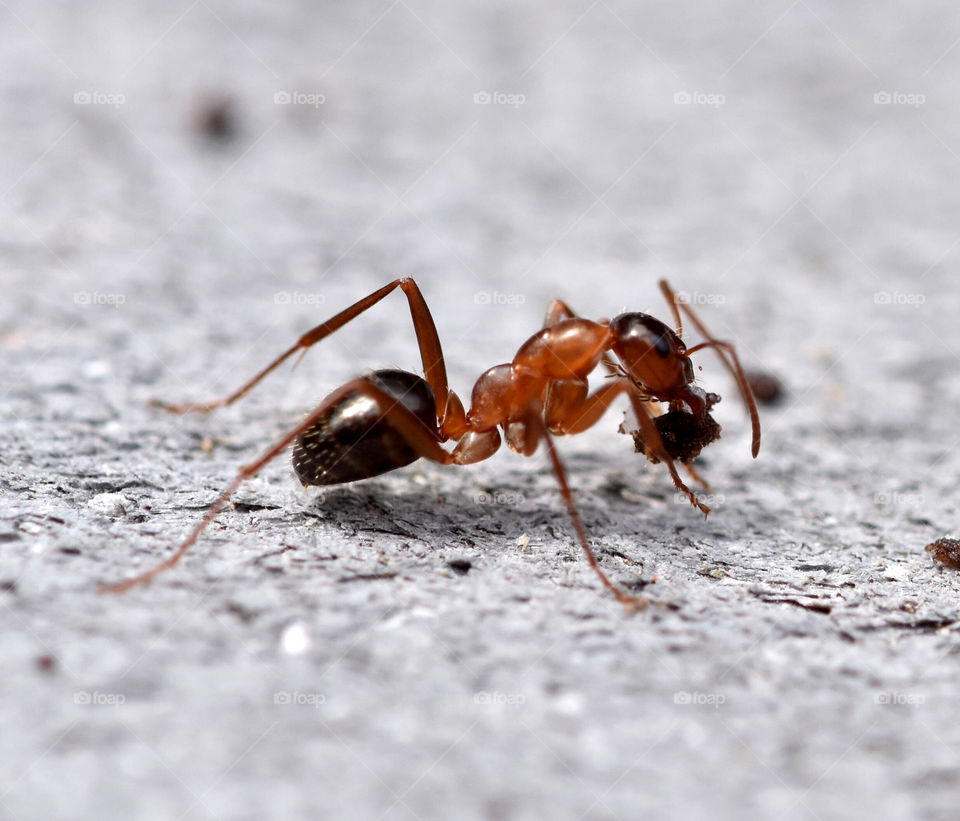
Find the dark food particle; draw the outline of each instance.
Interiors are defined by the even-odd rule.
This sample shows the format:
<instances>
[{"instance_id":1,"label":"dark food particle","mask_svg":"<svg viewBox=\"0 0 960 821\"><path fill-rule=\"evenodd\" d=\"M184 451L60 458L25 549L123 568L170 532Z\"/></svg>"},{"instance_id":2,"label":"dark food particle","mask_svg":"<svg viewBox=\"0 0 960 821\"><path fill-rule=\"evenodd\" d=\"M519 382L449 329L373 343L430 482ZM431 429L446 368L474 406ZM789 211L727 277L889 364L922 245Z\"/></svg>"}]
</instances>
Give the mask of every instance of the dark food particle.
<instances>
[{"instance_id":1,"label":"dark food particle","mask_svg":"<svg viewBox=\"0 0 960 821\"><path fill-rule=\"evenodd\" d=\"M687 462L693 461L704 447L720 437L721 427L709 413L700 418L686 411L671 411L655 418L655 423L665 448L672 459ZM645 453L648 459L656 464L659 460L645 448L641 430L632 431L637 452Z\"/></svg>"},{"instance_id":2,"label":"dark food particle","mask_svg":"<svg viewBox=\"0 0 960 821\"><path fill-rule=\"evenodd\" d=\"M955 569L960 569L960 541L949 538L942 538L926 546L925 551L933 553L934 562L939 563L945 566Z\"/></svg>"}]
</instances>

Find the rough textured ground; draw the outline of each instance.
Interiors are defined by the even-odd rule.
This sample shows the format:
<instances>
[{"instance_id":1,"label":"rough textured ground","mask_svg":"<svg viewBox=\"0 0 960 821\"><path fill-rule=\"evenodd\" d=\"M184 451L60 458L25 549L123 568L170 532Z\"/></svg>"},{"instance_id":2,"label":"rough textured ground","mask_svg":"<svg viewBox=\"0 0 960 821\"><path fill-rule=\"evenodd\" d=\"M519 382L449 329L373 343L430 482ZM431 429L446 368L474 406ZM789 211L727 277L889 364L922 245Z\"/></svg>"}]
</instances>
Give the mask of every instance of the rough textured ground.
<instances>
[{"instance_id":1,"label":"rough textured ground","mask_svg":"<svg viewBox=\"0 0 960 821\"><path fill-rule=\"evenodd\" d=\"M818 2L675 4L596 2L443 5L417 2L263 6L203 0L170 4L0 4L0 350L0 659L0 818L134 818L672 818L955 818L960 774L958 573L934 566L923 546L955 528L957 458L960 111L955 91L960 25L946 2L896 7ZM481 370L509 358L557 295L593 318L631 308L668 316L655 284L664 275L691 299L717 334L735 341L746 364L780 375L789 391L781 406L763 409L764 443L755 463L734 388L710 352L697 356L703 386L722 393L723 439L704 452L715 512L706 521L674 496L665 471L635 455L613 411L591 432L560 443L593 543L609 575L679 609L629 616L603 591L578 552L544 454L526 460L507 452L469 470L420 465L358 485L304 495L283 458L246 485L177 570L124 597L96 596L95 585L148 567L186 535L234 473L329 390L367 367L420 367L402 297L391 299L232 408L207 417L172 418L147 407L149 398L206 399L235 387L304 330L399 274L415 275L435 313L455 389L465 396ZM226 96L235 118L221 139L201 130L197 112Z\"/></svg>"}]
</instances>

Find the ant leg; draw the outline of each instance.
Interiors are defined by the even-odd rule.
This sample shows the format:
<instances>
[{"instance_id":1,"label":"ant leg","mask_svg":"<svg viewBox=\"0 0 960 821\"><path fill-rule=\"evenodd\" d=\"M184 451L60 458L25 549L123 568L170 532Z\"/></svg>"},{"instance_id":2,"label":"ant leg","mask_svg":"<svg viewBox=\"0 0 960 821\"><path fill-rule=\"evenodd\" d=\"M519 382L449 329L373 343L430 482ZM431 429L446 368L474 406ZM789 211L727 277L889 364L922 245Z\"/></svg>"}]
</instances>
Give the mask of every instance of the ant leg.
<instances>
[{"instance_id":1,"label":"ant leg","mask_svg":"<svg viewBox=\"0 0 960 821\"><path fill-rule=\"evenodd\" d=\"M625 379L619 379L600 388L592 395L587 395L586 384L570 380L555 380L550 383L545 410L546 423L550 432L559 435L581 433L596 423L614 400L623 392L628 392L639 427L644 445L657 460L665 463L676 487L688 497L692 503L706 515L710 511L680 479L673 460L667 452L654 422L657 406L649 407L649 403L636 396L630 389L630 385ZM684 465L694 479L709 490L709 486L691 465Z\"/></svg>"},{"instance_id":2,"label":"ant leg","mask_svg":"<svg viewBox=\"0 0 960 821\"><path fill-rule=\"evenodd\" d=\"M632 435L638 450L646 445L642 440L642 434L639 421L636 417L636 414L631 407L618 432ZM682 462L684 469L689 473L693 480L700 484L707 493L712 492L712 488L708 481L697 471L692 462ZM653 401L644 401L644 406L653 418L661 415L661 407Z\"/></svg>"},{"instance_id":3,"label":"ant leg","mask_svg":"<svg viewBox=\"0 0 960 821\"><path fill-rule=\"evenodd\" d=\"M663 462L667 467L676 488L687 496L690 502L707 516L711 509L699 500L695 493L682 481L677 471L674 461L665 448L654 420L655 416L648 409L645 402L632 392L628 393L635 416L639 424L644 447L654 456L655 460Z\"/></svg>"},{"instance_id":4,"label":"ant leg","mask_svg":"<svg viewBox=\"0 0 960 821\"><path fill-rule=\"evenodd\" d=\"M593 394L588 395L587 381L567 380L552 380L548 386L544 412L547 429L552 433L558 435L567 435L581 433L596 424L617 397L628 389L628 383L621 377L597 389Z\"/></svg>"},{"instance_id":5,"label":"ant leg","mask_svg":"<svg viewBox=\"0 0 960 821\"><path fill-rule=\"evenodd\" d=\"M554 444L550 433L542 428L542 420L537 417L541 427L540 432L546 443L546 447L555 473L568 514L573 524L577 537L590 565L606 588L630 611L646 608L650 603L647 599L630 595L619 589L604 573L589 545L584 526L574 502L572 493L567 480L565 469Z\"/></svg>"},{"instance_id":6,"label":"ant leg","mask_svg":"<svg viewBox=\"0 0 960 821\"><path fill-rule=\"evenodd\" d=\"M557 380L551 383L544 415L549 429L544 429L544 423L537 414L536 422L538 435L546 441L547 448L563 498L581 546L591 566L606 587L611 590L617 599L631 610L645 608L649 603L646 599L629 595L617 588L602 571L589 545L584 527L573 499L564 468L554 445L552 433L569 434L582 432L596 423L614 400L630 387L625 380L618 380L603 386L588 397L586 384L570 380ZM679 479L668 455L664 453L663 461L667 462L676 483ZM653 431L659 442L659 435L654 426Z\"/></svg>"},{"instance_id":7,"label":"ant leg","mask_svg":"<svg viewBox=\"0 0 960 821\"><path fill-rule=\"evenodd\" d=\"M713 347L724 365L734 378L750 416L752 428L752 442L751 451L754 458L758 455L761 436L759 416L754 396L745 376L734 347L731 342L716 340L689 305L678 301L676 295L665 280L661 280L660 285L662 292L675 311L681 310L686 314L698 331L707 341L687 349L686 356L708 347Z\"/></svg>"},{"instance_id":8,"label":"ant leg","mask_svg":"<svg viewBox=\"0 0 960 821\"><path fill-rule=\"evenodd\" d=\"M422 421L394 397L382 390L365 378L356 378L333 392L299 424L290 430L251 464L242 467L233 481L213 503L201 521L171 556L151 569L135 577L116 583L101 584L99 592L121 593L148 582L160 573L175 566L207 527L226 505L233 494L244 481L254 476L266 465L279 455L302 434L322 421L332 406L351 394L360 393L372 397L383 409L382 418L392 426L420 456L442 464L462 464L483 459L492 454L499 445L499 435L495 430L490 434L476 434L462 442L452 454L440 446L438 432L425 427Z\"/></svg>"},{"instance_id":9,"label":"ant leg","mask_svg":"<svg viewBox=\"0 0 960 821\"><path fill-rule=\"evenodd\" d=\"M685 494L692 503L706 515L711 511L680 478L673 460L666 451L653 419L660 414L660 407L655 403L645 401L634 393L626 381L618 380L600 388L592 395L587 397L586 383L578 383L572 380L554 380L549 383L545 411L546 422L550 431L557 434L572 434L584 431L597 422L616 397L622 392L627 391L638 423L644 444L657 459L665 463L676 488ZM576 314L563 300L554 299L549 306L544 327L550 327L564 317L575 318ZM611 376L618 377L618 368L606 352L602 361ZM691 465L684 464L693 479L709 491L709 485ZM669 297L679 331L678 335L682 334L682 323L676 301ZM660 282L665 294L673 294L664 280Z\"/></svg>"},{"instance_id":10,"label":"ant leg","mask_svg":"<svg viewBox=\"0 0 960 821\"><path fill-rule=\"evenodd\" d=\"M720 354L723 350L732 358L732 365L721 355L722 360L734 377L751 419L752 433L751 451L753 458L757 457L760 445L761 435L759 416L755 398L743 371L734 347L730 342L711 339L686 350L688 355L708 347L712 347Z\"/></svg>"},{"instance_id":11,"label":"ant leg","mask_svg":"<svg viewBox=\"0 0 960 821\"><path fill-rule=\"evenodd\" d=\"M566 302L560 299L553 299L550 304L546 313L543 325L544 329L551 327L564 318L578 318L578 316L569 306Z\"/></svg>"},{"instance_id":12,"label":"ant leg","mask_svg":"<svg viewBox=\"0 0 960 821\"><path fill-rule=\"evenodd\" d=\"M710 485L694 467L692 463L683 463L684 467L693 479L700 484L707 493L712 493L712 488Z\"/></svg>"},{"instance_id":13,"label":"ant leg","mask_svg":"<svg viewBox=\"0 0 960 821\"><path fill-rule=\"evenodd\" d=\"M438 418L443 419L448 413L449 386L440 342L432 316L418 287L413 279L407 277L394 280L301 336L296 343L275 359L237 390L223 398L203 403L170 403L154 400L149 404L174 413L205 412L231 404L243 397L263 379L291 356L299 351L305 354L307 350L379 302L397 288L401 288L407 298L420 350L425 379L434 391ZM456 399L451 405L460 404ZM456 416L455 406L451 412Z\"/></svg>"},{"instance_id":14,"label":"ant leg","mask_svg":"<svg viewBox=\"0 0 960 821\"><path fill-rule=\"evenodd\" d=\"M682 318L678 307L679 303L677 296L665 279L659 280L659 287L670 307L676 324L676 332L678 337L683 338Z\"/></svg>"}]
</instances>

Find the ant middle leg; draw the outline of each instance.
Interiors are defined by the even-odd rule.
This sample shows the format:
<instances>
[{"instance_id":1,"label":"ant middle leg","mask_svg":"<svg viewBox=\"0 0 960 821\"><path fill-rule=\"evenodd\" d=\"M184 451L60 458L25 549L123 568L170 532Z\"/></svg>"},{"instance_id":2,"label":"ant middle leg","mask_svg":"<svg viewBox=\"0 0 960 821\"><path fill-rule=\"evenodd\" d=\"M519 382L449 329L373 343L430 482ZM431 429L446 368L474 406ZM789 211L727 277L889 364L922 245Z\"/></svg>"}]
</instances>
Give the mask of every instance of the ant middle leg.
<instances>
[{"instance_id":1,"label":"ant middle leg","mask_svg":"<svg viewBox=\"0 0 960 821\"><path fill-rule=\"evenodd\" d=\"M579 318L579 315L563 300L555 298L551 302L547 310L542 328L546 329L551 327L564 318Z\"/></svg>"},{"instance_id":2,"label":"ant middle leg","mask_svg":"<svg viewBox=\"0 0 960 821\"><path fill-rule=\"evenodd\" d=\"M600 387L592 394L588 394L588 384L586 380L553 380L548 383L544 408L544 416L547 429L552 433L558 435L567 435L581 433L597 423L613 402L617 398L629 388L625 379L619 378Z\"/></svg>"},{"instance_id":3,"label":"ant middle leg","mask_svg":"<svg viewBox=\"0 0 960 821\"><path fill-rule=\"evenodd\" d=\"M531 435L535 442L544 441L570 519L573 525L579 543L590 565L604 586L630 611L643 609L651 603L647 599L630 595L615 585L603 571L590 546L582 520L573 498L573 494L568 482L565 468L559 456L551 434L547 428L538 408L531 407L522 421L523 425Z\"/></svg>"}]
</instances>

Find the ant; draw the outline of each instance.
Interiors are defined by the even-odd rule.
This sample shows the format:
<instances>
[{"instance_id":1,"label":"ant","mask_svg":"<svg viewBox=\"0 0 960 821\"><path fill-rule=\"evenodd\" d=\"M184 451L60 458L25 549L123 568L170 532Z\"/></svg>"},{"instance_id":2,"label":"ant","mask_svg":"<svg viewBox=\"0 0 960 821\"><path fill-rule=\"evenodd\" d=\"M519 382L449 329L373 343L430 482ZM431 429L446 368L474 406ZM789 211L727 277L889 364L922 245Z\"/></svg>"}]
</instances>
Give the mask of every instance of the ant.
<instances>
[{"instance_id":1,"label":"ant","mask_svg":"<svg viewBox=\"0 0 960 821\"><path fill-rule=\"evenodd\" d=\"M339 484L372 477L424 458L442 464L468 465L491 457L501 445L501 432L511 450L530 457L543 441L580 546L604 586L629 609L645 607L648 601L623 592L603 573L589 543L552 437L580 433L594 425L619 395L626 393L639 426L632 432L637 448L653 462L664 462L676 488L706 515L710 510L679 477L674 460L679 460L702 487L710 488L689 464L703 446L718 438L720 429L708 412L720 398L694 385L693 352L712 347L736 381L752 422L752 456L757 457L760 441L759 416L754 398L732 343L713 338L689 306L661 279L659 286L672 311L677 331L647 313L626 313L596 322L580 317L561 299L550 303L543 328L522 344L511 362L495 366L481 375L473 388L469 411L450 389L438 334L431 313L414 279L406 277L392 281L311 330L232 394L212 402L172 404L154 400L151 405L176 414L206 412L235 403L290 357L320 342L399 288L407 299L420 351L424 377L400 370L379 370L351 380L327 396L305 419L239 472L176 551L153 568L128 580L101 586L101 591L120 593L147 582L177 564L241 485L293 444L292 465L303 486ZM683 342L681 310L706 340L688 349ZM589 394L588 377L601 364L610 380ZM451 451L441 447L449 439L456 443ZM658 403L668 404L664 415Z\"/></svg>"}]
</instances>

